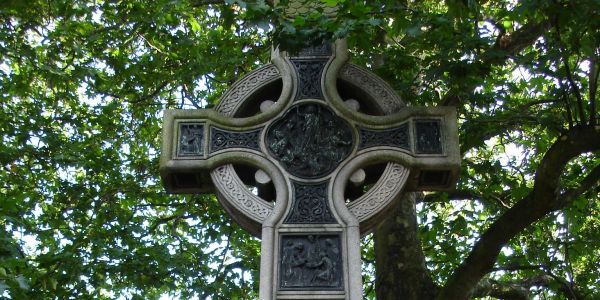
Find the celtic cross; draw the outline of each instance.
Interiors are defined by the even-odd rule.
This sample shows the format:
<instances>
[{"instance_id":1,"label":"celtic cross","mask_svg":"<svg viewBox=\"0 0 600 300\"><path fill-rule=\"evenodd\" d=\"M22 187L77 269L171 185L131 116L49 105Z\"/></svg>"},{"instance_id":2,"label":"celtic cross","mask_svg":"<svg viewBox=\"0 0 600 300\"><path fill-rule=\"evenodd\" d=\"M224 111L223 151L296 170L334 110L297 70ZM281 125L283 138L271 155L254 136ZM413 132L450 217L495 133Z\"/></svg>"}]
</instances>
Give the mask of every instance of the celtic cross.
<instances>
[{"instance_id":1,"label":"celtic cross","mask_svg":"<svg viewBox=\"0 0 600 300\"><path fill-rule=\"evenodd\" d=\"M251 233L261 238L260 299L362 299L360 236L369 232L381 221L402 192L418 190L444 190L452 188L457 177L460 163L455 110L447 107L407 107L384 81L370 72L347 62L348 56L344 41L305 49L295 56L273 50L272 63L259 68L235 83L213 110L165 110L160 173L167 191L174 193L203 193L215 191L221 204L234 220Z\"/></svg>"}]
</instances>

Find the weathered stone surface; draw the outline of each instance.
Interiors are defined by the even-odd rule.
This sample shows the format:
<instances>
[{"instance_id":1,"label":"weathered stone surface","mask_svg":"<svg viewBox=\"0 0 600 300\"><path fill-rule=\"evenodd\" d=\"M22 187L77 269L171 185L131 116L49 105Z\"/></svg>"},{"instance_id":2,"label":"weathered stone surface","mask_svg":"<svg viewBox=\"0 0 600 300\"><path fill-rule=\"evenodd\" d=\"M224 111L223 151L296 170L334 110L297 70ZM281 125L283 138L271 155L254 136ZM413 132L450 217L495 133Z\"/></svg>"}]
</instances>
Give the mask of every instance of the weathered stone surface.
<instances>
[{"instance_id":1,"label":"weathered stone surface","mask_svg":"<svg viewBox=\"0 0 600 300\"><path fill-rule=\"evenodd\" d=\"M244 77L225 94L215 110L167 110L165 116L160 171L168 192L185 193L206 192L214 189L225 210L244 228L261 239L260 299L362 299L360 250L360 235L371 231L392 208L403 191L427 189L442 190L451 189L458 175L459 159L455 111L450 108L408 108L388 85L372 73L347 63L347 53L343 40L334 44L307 49L290 57L275 50L272 57L273 64L262 67ZM373 183L372 188L352 201L345 198L345 192L349 182L354 190L361 190L363 184ZM261 197L249 190L248 185L254 186Z\"/></svg>"}]
</instances>

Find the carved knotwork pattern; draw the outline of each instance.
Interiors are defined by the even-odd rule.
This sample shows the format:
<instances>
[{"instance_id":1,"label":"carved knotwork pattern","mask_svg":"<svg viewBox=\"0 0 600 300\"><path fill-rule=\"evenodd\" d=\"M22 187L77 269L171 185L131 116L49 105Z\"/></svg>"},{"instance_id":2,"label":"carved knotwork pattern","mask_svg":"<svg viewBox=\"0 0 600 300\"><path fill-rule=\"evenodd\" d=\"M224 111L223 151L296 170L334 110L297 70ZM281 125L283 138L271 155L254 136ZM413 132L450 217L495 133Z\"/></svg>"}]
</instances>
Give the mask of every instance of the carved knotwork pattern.
<instances>
[{"instance_id":1,"label":"carved knotwork pattern","mask_svg":"<svg viewBox=\"0 0 600 300\"><path fill-rule=\"evenodd\" d=\"M370 94L373 99L381 106L382 111L387 112L392 112L396 111L402 107L405 106L403 102L394 92L392 88L388 86L385 82L375 75L352 64L347 64L342 67L339 77L354 84Z\"/></svg>"},{"instance_id":2,"label":"carved knotwork pattern","mask_svg":"<svg viewBox=\"0 0 600 300\"><path fill-rule=\"evenodd\" d=\"M327 57L332 55L332 51L330 43L327 43L327 42L320 45L306 47L299 51L300 52L296 55L293 56L298 57L302 57L321 56L327 56Z\"/></svg>"},{"instance_id":3,"label":"carved knotwork pattern","mask_svg":"<svg viewBox=\"0 0 600 300\"><path fill-rule=\"evenodd\" d=\"M280 77L280 75L275 65L269 64L254 71L248 74L232 87L230 91L225 94L215 109L224 115L228 116L232 116L241 103L250 95L259 88L267 83L272 81Z\"/></svg>"},{"instance_id":4,"label":"carved knotwork pattern","mask_svg":"<svg viewBox=\"0 0 600 300\"><path fill-rule=\"evenodd\" d=\"M203 145L204 127L203 123L181 123L179 130L179 139L177 155L180 156L202 156L204 151L203 150Z\"/></svg>"},{"instance_id":5,"label":"carved knotwork pattern","mask_svg":"<svg viewBox=\"0 0 600 300\"><path fill-rule=\"evenodd\" d=\"M398 127L389 129L381 130L376 130L361 128L359 130L360 134L360 138L359 149L378 146L385 146L396 147L408 150L410 150L410 141L408 123L404 123Z\"/></svg>"},{"instance_id":6,"label":"carved knotwork pattern","mask_svg":"<svg viewBox=\"0 0 600 300\"><path fill-rule=\"evenodd\" d=\"M394 196L398 194L403 187L409 173L409 169L399 164L391 163L374 186L366 193L358 199L349 204L349 209L357 218L361 222L383 210L392 201Z\"/></svg>"},{"instance_id":7,"label":"carved knotwork pattern","mask_svg":"<svg viewBox=\"0 0 600 300\"><path fill-rule=\"evenodd\" d=\"M442 148L440 126L440 120L418 120L415 122L416 136L416 147L417 153L426 154L442 154Z\"/></svg>"},{"instance_id":8,"label":"carved knotwork pattern","mask_svg":"<svg viewBox=\"0 0 600 300\"><path fill-rule=\"evenodd\" d=\"M271 155L277 159L287 171L296 176L307 178L314 178L326 175L335 169L351 152L353 145L352 131L347 123L337 116L329 109L322 105L314 103L305 103L291 107L285 115L268 128L266 136L267 147Z\"/></svg>"},{"instance_id":9,"label":"carved knotwork pattern","mask_svg":"<svg viewBox=\"0 0 600 300\"><path fill-rule=\"evenodd\" d=\"M330 224L337 223L330 210L327 199L327 181L316 184L308 184L296 182L293 182L293 191L292 208L284 223L289 224Z\"/></svg>"},{"instance_id":10,"label":"carved knotwork pattern","mask_svg":"<svg viewBox=\"0 0 600 300\"><path fill-rule=\"evenodd\" d=\"M281 240L280 254L279 283L280 287L285 290L298 290L320 288L325 288L335 290L341 290L343 282L341 244L341 240L339 235L326 234L312 234L310 235L282 235Z\"/></svg>"},{"instance_id":11,"label":"carved knotwork pattern","mask_svg":"<svg viewBox=\"0 0 600 300\"><path fill-rule=\"evenodd\" d=\"M250 131L240 132L227 131L213 127L209 128L211 134L210 153L225 149L232 148L246 148L250 149L259 150L259 139L261 128Z\"/></svg>"},{"instance_id":12,"label":"carved knotwork pattern","mask_svg":"<svg viewBox=\"0 0 600 300\"><path fill-rule=\"evenodd\" d=\"M321 75L327 60L292 60L298 75L298 88L296 96L296 100L311 98L312 99L323 99L321 84Z\"/></svg>"},{"instance_id":13,"label":"carved knotwork pattern","mask_svg":"<svg viewBox=\"0 0 600 300\"><path fill-rule=\"evenodd\" d=\"M272 205L249 192L236 174L232 165L225 165L217 168L211 172L211 175L215 184L221 186L218 190L239 210L249 217L260 223L262 223L273 210Z\"/></svg>"}]
</instances>

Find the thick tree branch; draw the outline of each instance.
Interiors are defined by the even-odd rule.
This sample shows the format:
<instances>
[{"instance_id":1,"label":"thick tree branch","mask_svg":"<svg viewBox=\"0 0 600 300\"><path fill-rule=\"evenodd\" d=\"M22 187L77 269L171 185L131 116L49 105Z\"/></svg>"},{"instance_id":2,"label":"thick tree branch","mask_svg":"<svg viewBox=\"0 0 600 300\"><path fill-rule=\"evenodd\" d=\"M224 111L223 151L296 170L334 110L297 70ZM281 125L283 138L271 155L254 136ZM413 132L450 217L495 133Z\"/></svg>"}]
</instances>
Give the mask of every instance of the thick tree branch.
<instances>
[{"instance_id":1,"label":"thick tree branch","mask_svg":"<svg viewBox=\"0 0 600 300\"><path fill-rule=\"evenodd\" d=\"M490 297L507 300L529 300L529 289L524 286L512 283L499 282L494 280L488 280L483 280L478 284L473 293L472 297L476 298L483 297Z\"/></svg>"},{"instance_id":2,"label":"thick tree branch","mask_svg":"<svg viewBox=\"0 0 600 300\"><path fill-rule=\"evenodd\" d=\"M562 208L565 204L560 204L560 195L558 191L560 187L560 177L565 166L570 160L583 153L600 150L600 127L585 126L587 127L574 127L561 137L557 139L544 156L536 172L533 190L525 197L504 213L499 219L495 221L474 246L470 254L456 270L439 294L438 299L459 300L468 298L475 287L484 275L491 271L502 247L512 238L524 229L554 210ZM587 177L590 181L596 176L595 170L582 181L582 186L587 185Z\"/></svg>"},{"instance_id":3,"label":"thick tree branch","mask_svg":"<svg viewBox=\"0 0 600 300\"><path fill-rule=\"evenodd\" d=\"M482 280L474 290L471 296L474 298L485 297L491 297L506 300L530 300L530 287L552 287L557 288L557 291L563 294L567 299L572 300L584 299L579 291L570 287L567 281L546 271L536 276L531 277L518 281L514 281L506 282L489 279Z\"/></svg>"},{"instance_id":4,"label":"thick tree branch","mask_svg":"<svg viewBox=\"0 0 600 300\"><path fill-rule=\"evenodd\" d=\"M533 44L544 32L550 28L551 23L547 20L543 21L526 24L511 34L504 35L487 51L483 54L482 61L485 63L492 65L496 65L504 63L506 59L517 54L527 47Z\"/></svg>"}]
</instances>

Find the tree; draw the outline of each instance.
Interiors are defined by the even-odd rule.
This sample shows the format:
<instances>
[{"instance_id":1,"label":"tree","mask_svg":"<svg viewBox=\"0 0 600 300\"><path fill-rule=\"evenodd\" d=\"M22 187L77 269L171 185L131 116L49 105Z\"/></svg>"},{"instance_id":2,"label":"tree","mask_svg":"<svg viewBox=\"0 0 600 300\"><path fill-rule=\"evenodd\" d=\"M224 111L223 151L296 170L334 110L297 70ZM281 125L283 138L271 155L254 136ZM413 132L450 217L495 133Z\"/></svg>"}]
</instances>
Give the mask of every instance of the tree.
<instances>
[{"instance_id":1,"label":"tree","mask_svg":"<svg viewBox=\"0 0 600 300\"><path fill-rule=\"evenodd\" d=\"M600 4L594 0L458 1L322 1L339 9L333 18L318 13L291 18L285 16L282 3L189 0L173 1L143 1L13 0L0 3L0 132L3 138L0 147L0 297L16 299L74 298L79 299L153 299L165 295L205 299L254 299L257 293L259 242L246 234L225 215L213 196L175 196L165 194L158 177L158 151L162 109L210 107L233 81L267 60L272 39L286 50L301 47L295 41L347 38L356 64L368 67L387 80L412 105L454 105L459 111L463 170L456 192L406 196L386 223L364 241L365 298L386 299L466 299L472 297L511 299L592 299L599 296L600 210L600 132L597 91L600 49Z\"/></svg>"}]
</instances>

